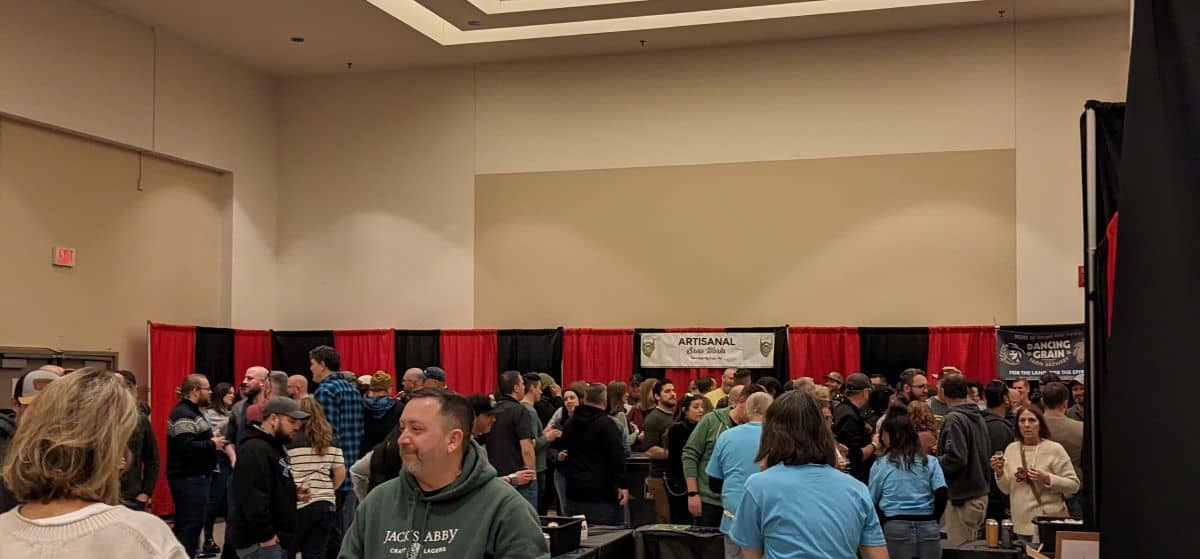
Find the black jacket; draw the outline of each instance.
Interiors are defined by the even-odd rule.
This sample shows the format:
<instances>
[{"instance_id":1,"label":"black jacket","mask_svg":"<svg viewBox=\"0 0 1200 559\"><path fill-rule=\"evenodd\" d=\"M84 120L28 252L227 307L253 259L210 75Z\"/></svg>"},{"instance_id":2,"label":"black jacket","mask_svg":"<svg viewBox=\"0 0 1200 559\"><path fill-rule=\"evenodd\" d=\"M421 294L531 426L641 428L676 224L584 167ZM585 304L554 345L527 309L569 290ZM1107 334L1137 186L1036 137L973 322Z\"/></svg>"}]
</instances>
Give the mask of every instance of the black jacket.
<instances>
[{"instance_id":1,"label":"black jacket","mask_svg":"<svg viewBox=\"0 0 1200 559\"><path fill-rule=\"evenodd\" d=\"M990 455L999 452L1004 452L1008 445L1017 439L1010 422L1003 416L998 415L988 410L982 410L982 414L989 437ZM1007 496L999 489L993 475L989 475L990 496L1003 502L1007 502Z\"/></svg>"},{"instance_id":2,"label":"black jacket","mask_svg":"<svg viewBox=\"0 0 1200 559\"><path fill-rule=\"evenodd\" d=\"M981 413L977 405L968 402L951 408L944 418L939 439L940 460L949 490L951 502L956 505L968 500L987 495L991 492L989 480L992 476L990 465L991 442Z\"/></svg>"},{"instance_id":3,"label":"black jacket","mask_svg":"<svg viewBox=\"0 0 1200 559\"><path fill-rule=\"evenodd\" d=\"M863 456L861 449L872 442L872 435L858 408L847 399L834 408L834 431L837 441L848 448L849 472L852 476L864 483L868 483L871 467L874 461L874 455Z\"/></svg>"},{"instance_id":4,"label":"black jacket","mask_svg":"<svg viewBox=\"0 0 1200 559\"><path fill-rule=\"evenodd\" d=\"M364 405L363 416L363 436L360 448L365 452L381 443L398 424L403 411L404 405L399 399L394 399L391 406L387 408L372 408Z\"/></svg>"},{"instance_id":5,"label":"black jacket","mask_svg":"<svg viewBox=\"0 0 1200 559\"><path fill-rule=\"evenodd\" d=\"M146 415L139 415L138 425L128 444L131 457L126 469L121 476L121 496L124 501L131 502L136 500L137 495L143 493L149 496L153 496L159 472L159 452L153 431L149 419Z\"/></svg>"},{"instance_id":6,"label":"black jacket","mask_svg":"<svg viewBox=\"0 0 1200 559\"><path fill-rule=\"evenodd\" d=\"M282 441L264 432L257 426L251 426L245 440L238 450L238 458L232 481L232 491L237 497L237 506L233 508L231 522L234 526L234 544L236 549L247 548L278 536L283 549L292 549L297 529L297 497L287 452Z\"/></svg>"},{"instance_id":7,"label":"black jacket","mask_svg":"<svg viewBox=\"0 0 1200 559\"><path fill-rule=\"evenodd\" d=\"M188 400L180 400L170 413L167 425L167 478L176 478L211 475L217 464L217 449L212 440L213 432L210 425L197 405Z\"/></svg>"},{"instance_id":8,"label":"black jacket","mask_svg":"<svg viewBox=\"0 0 1200 559\"><path fill-rule=\"evenodd\" d=\"M402 431L398 423L385 437L383 441L372 448L368 486L368 493L383 483L399 477L403 464L400 454L398 439Z\"/></svg>"},{"instance_id":9,"label":"black jacket","mask_svg":"<svg viewBox=\"0 0 1200 559\"><path fill-rule=\"evenodd\" d=\"M605 411L588 405L580 404L566 424L559 446L568 452L564 472L567 482L567 494L570 500L617 503L619 489L628 489L626 463L619 429Z\"/></svg>"},{"instance_id":10,"label":"black jacket","mask_svg":"<svg viewBox=\"0 0 1200 559\"><path fill-rule=\"evenodd\" d=\"M559 408L562 407L562 397L555 398L546 391L534 406L539 418L544 426L548 426L552 417Z\"/></svg>"}]
</instances>

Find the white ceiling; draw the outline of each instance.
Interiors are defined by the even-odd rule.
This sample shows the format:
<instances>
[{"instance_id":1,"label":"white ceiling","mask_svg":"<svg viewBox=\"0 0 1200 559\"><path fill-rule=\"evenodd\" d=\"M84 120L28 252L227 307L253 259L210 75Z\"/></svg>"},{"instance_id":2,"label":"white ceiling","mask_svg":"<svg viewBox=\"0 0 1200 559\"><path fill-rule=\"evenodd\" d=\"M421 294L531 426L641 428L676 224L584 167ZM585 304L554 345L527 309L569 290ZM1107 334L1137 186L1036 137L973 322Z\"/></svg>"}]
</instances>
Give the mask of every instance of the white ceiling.
<instances>
[{"instance_id":1,"label":"white ceiling","mask_svg":"<svg viewBox=\"0 0 1200 559\"><path fill-rule=\"evenodd\" d=\"M938 5L615 32L590 32L581 35L444 46L365 0L86 0L87 2L243 62L264 73L282 78L338 73L573 56L611 54L888 31L994 23L1025 20L1128 13L1128 0L990 0ZM556 0L503 0L531 5L560 6L557 11L539 10L539 18L560 14L563 21L575 20L582 9L594 20L604 20L606 10L615 10L609 17L626 16L632 7L644 6L647 14L661 12L667 0L609 3ZM686 5L695 13L729 6L732 0L690 0ZM478 10L483 0L436 0L454 4L456 9ZM781 0L741 1L739 5L780 4ZM303 35L304 44L293 44L289 38Z\"/></svg>"}]
</instances>

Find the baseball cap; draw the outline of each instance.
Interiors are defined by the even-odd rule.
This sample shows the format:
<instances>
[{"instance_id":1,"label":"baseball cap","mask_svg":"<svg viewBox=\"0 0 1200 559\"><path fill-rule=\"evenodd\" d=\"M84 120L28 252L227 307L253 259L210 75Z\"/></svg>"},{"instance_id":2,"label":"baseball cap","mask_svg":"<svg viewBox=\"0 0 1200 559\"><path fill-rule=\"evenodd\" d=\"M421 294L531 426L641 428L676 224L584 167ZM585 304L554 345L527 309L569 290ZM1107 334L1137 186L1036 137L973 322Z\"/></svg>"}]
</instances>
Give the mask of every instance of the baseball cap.
<instances>
[{"instance_id":1,"label":"baseball cap","mask_svg":"<svg viewBox=\"0 0 1200 559\"><path fill-rule=\"evenodd\" d=\"M846 390L851 392L871 389L869 377L861 373L856 373L849 375L844 385Z\"/></svg>"},{"instance_id":2,"label":"baseball cap","mask_svg":"<svg viewBox=\"0 0 1200 559\"><path fill-rule=\"evenodd\" d=\"M446 382L446 375L444 370L438 367L432 366L424 369L423 374L423 380L435 380L441 382Z\"/></svg>"},{"instance_id":3,"label":"baseball cap","mask_svg":"<svg viewBox=\"0 0 1200 559\"><path fill-rule=\"evenodd\" d=\"M357 377L357 383L365 385L370 385L373 379L373 375L365 374Z\"/></svg>"},{"instance_id":4,"label":"baseball cap","mask_svg":"<svg viewBox=\"0 0 1200 559\"><path fill-rule=\"evenodd\" d=\"M27 372L20 377L13 391L13 398L17 400L21 405L29 405L49 383L60 378L59 375L51 371L43 369L37 369Z\"/></svg>"},{"instance_id":5,"label":"baseball cap","mask_svg":"<svg viewBox=\"0 0 1200 559\"><path fill-rule=\"evenodd\" d=\"M282 415L301 420L309 418L309 414L300 410L298 404L289 397L272 397L265 405L263 409L263 419L273 414Z\"/></svg>"},{"instance_id":6,"label":"baseball cap","mask_svg":"<svg viewBox=\"0 0 1200 559\"><path fill-rule=\"evenodd\" d=\"M467 400L476 415L494 414L494 405L489 397L482 394L472 394L467 397Z\"/></svg>"}]
</instances>

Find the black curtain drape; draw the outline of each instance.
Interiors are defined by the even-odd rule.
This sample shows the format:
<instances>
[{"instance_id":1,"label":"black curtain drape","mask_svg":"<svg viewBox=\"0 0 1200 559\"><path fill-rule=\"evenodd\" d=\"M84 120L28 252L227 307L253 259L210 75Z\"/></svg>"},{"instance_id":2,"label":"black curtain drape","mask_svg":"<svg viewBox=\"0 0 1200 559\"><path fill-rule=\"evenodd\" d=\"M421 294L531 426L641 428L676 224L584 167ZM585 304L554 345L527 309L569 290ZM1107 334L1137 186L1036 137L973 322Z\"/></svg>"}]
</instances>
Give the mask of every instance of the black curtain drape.
<instances>
[{"instance_id":1,"label":"black curtain drape","mask_svg":"<svg viewBox=\"0 0 1200 559\"><path fill-rule=\"evenodd\" d=\"M212 387L222 382L233 384L234 380L234 330L222 328L196 327L194 359L195 363L194 371L207 376Z\"/></svg>"},{"instance_id":2,"label":"black curtain drape","mask_svg":"<svg viewBox=\"0 0 1200 559\"><path fill-rule=\"evenodd\" d=\"M1200 216L1200 3L1195 0L1138 0L1135 7L1120 176L1120 224L1108 366L1097 406L1106 451L1099 456L1100 487L1108 488L1098 509L1105 557L1183 557L1196 555L1193 538L1197 491L1192 477L1200 468L1200 440L1186 433L1195 420L1194 376L1195 364L1194 345L1200 326ZM1130 397L1148 393L1153 406L1142 413L1130 413Z\"/></svg>"},{"instance_id":3,"label":"black curtain drape","mask_svg":"<svg viewBox=\"0 0 1200 559\"><path fill-rule=\"evenodd\" d=\"M860 353L860 371L866 374L884 374L890 384L896 384L903 370L910 368L925 369L928 362L929 332L927 327L860 327L859 331Z\"/></svg>"},{"instance_id":4,"label":"black curtain drape","mask_svg":"<svg viewBox=\"0 0 1200 559\"><path fill-rule=\"evenodd\" d=\"M497 371L517 370L523 373L534 372L543 372L552 376L556 382L561 382L563 337L561 328L554 329L520 329L498 330L497 337Z\"/></svg>"},{"instance_id":5,"label":"black curtain drape","mask_svg":"<svg viewBox=\"0 0 1200 559\"><path fill-rule=\"evenodd\" d=\"M272 331L273 361L273 369L286 372L290 375L301 374L309 380L310 393L316 390L309 366L308 352L319 345L334 346L334 336L331 330L323 331Z\"/></svg>"},{"instance_id":6,"label":"black curtain drape","mask_svg":"<svg viewBox=\"0 0 1200 559\"><path fill-rule=\"evenodd\" d=\"M787 383L789 379L788 336L788 325L778 327L729 327L727 331L734 332L765 333L770 332L775 334L774 357L774 366L770 369L752 369L752 379L755 383L764 376L771 376L780 381L781 385Z\"/></svg>"},{"instance_id":7,"label":"black curtain drape","mask_svg":"<svg viewBox=\"0 0 1200 559\"><path fill-rule=\"evenodd\" d=\"M396 365L398 377L403 375L403 372L410 368L418 368L423 369L430 366L440 366L441 361L440 352L440 346L441 330L395 330Z\"/></svg>"},{"instance_id":8,"label":"black curtain drape","mask_svg":"<svg viewBox=\"0 0 1200 559\"><path fill-rule=\"evenodd\" d=\"M1093 409L1092 403L1098 401L1098 395L1104 391L1108 367L1108 321L1112 286L1108 284L1110 250L1115 250L1104 233L1117 215L1119 207L1119 175L1124 131L1125 103L1111 103L1091 100L1085 104L1085 111L1080 120L1083 169L1082 176L1084 223L1093 218L1088 213L1087 109L1094 113L1095 131L1096 213L1092 224L1097 236L1096 252L1091 257L1090 275L1095 288L1086 295L1092 304L1088 309L1087 322L1095 324L1095 335L1088 338L1093 353L1088 366L1093 371L1086 387L1084 407L1087 411ZM1100 455L1103 442L1092 435L1103 431L1101 424L1103 417L1088 417L1084 424L1084 444L1081 468L1084 474L1082 496L1084 500L1085 518L1092 526L1096 521L1096 508L1101 498L1099 481L1095 475L1095 457ZM1089 258L1085 232L1084 259Z\"/></svg>"}]
</instances>

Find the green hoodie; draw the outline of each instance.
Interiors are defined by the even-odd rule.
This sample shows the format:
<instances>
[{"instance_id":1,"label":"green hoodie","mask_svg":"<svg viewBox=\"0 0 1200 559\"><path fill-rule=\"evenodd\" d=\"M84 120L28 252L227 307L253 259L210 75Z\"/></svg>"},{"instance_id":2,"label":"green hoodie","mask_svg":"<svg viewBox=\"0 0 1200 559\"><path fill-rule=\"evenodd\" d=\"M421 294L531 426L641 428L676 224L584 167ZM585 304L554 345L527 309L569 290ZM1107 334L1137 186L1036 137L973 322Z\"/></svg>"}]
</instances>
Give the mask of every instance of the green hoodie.
<instances>
[{"instance_id":1,"label":"green hoodie","mask_svg":"<svg viewBox=\"0 0 1200 559\"><path fill-rule=\"evenodd\" d=\"M357 509L354 521L347 531L338 558L343 559L550 559L536 513L516 490L498 477L496 471L481 455L478 445L473 442L468 446L461 475L448 486L430 495L424 494L414 477L406 471L370 492Z\"/></svg>"},{"instance_id":2,"label":"green hoodie","mask_svg":"<svg viewBox=\"0 0 1200 559\"><path fill-rule=\"evenodd\" d=\"M684 476L696 478L702 502L712 505L721 506L722 502L720 493L713 491L709 486L709 477L706 472L706 467L713 453L718 438L722 432L734 426L734 422L730 416L731 408L719 408L703 416L690 436L682 452L682 460Z\"/></svg>"}]
</instances>

